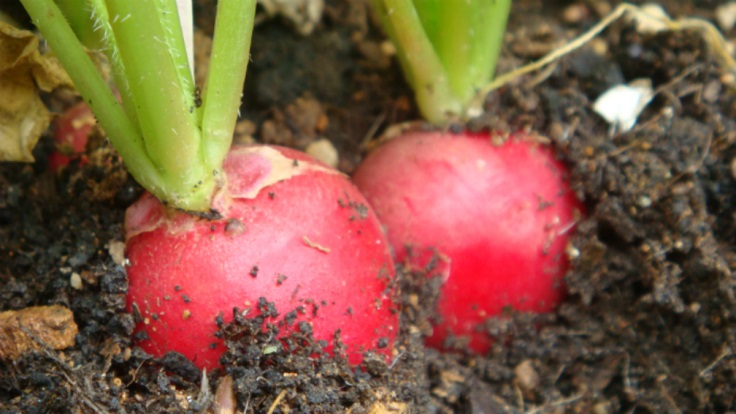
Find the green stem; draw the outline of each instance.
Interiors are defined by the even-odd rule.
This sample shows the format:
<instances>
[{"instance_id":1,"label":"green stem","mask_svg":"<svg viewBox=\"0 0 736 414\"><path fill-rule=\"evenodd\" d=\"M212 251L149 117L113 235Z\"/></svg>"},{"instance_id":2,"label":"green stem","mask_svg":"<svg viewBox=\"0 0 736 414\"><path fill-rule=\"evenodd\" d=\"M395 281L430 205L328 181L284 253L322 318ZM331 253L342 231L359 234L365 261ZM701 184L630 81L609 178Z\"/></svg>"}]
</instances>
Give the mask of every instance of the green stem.
<instances>
[{"instance_id":1,"label":"green stem","mask_svg":"<svg viewBox=\"0 0 736 414\"><path fill-rule=\"evenodd\" d=\"M148 157L145 151L142 138L109 89L59 9L52 0L20 0L33 20L42 33L86 101L107 133L110 140L124 159L131 174L145 187L155 192L163 187L160 174Z\"/></svg>"},{"instance_id":2,"label":"green stem","mask_svg":"<svg viewBox=\"0 0 736 414\"><path fill-rule=\"evenodd\" d=\"M380 16L389 35L395 43L404 72L414 91L417 103L424 118L433 123L443 124L448 118L452 118L460 115L462 110L462 104L453 93L449 82L448 75L423 28L421 20L411 0L374 0L374 5Z\"/></svg>"},{"instance_id":3,"label":"green stem","mask_svg":"<svg viewBox=\"0 0 736 414\"><path fill-rule=\"evenodd\" d=\"M462 100L467 92L472 81L466 76L471 56L471 39L475 34L473 30L477 29L470 24L475 0L462 0L464 1L443 2L439 4L441 20L440 24L445 23L437 38L431 39L446 71L454 94Z\"/></svg>"},{"instance_id":4,"label":"green stem","mask_svg":"<svg viewBox=\"0 0 736 414\"><path fill-rule=\"evenodd\" d=\"M210 66L203 98L202 130L204 137L204 159L209 168L216 169L220 167L231 144L247 68L254 21L256 0L219 0Z\"/></svg>"},{"instance_id":5,"label":"green stem","mask_svg":"<svg viewBox=\"0 0 736 414\"><path fill-rule=\"evenodd\" d=\"M94 31L99 34L104 52L108 58L117 90L122 99L123 106L128 117L135 127L138 128L138 111L133 99L126 74L124 65L121 59L120 55L110 21L108 12L105 0L85 0L91 11L92 26L94 27Z\"/></svg>"},{"instance_id":6,"label":"green stem","mask_svg":"<svg viewBox=\"0 0 736 414\"><path fill-rule=\"evenodd\" d=\"M195 102L193 80L175 0L86 0L90 14L80 14L79 0L63 0L70 10L77 26L83 25L85 19L105 48L123 101L122 108L95 68L67 21L52 0L22 0L23 4L90 106L135 178L148 190L164 202L185 210L204 211L209 208L213 193L220 182L218 172L231 143L247 65L255 11L255 0L223 0L219 2L214 49L203 109L198 111Z\"/></svg>"},{"instance_id":7,"label":"green stem","mask_svg":"<svg viewBox=\"0 0 736 414\"><path fill-rule=\"evenodd\" d=\"M184 93L185 105L189 113L193 113L191 109L195 107L194 96L194 87L193 72L190 67L188 55L177 4L166 0L156 0L159 4L159 12L161 23L166 35L166 41L177 75L179 83ZM199 124L199 119L195 116L196 123Z\"/></svg>"},{"instance_id":8,"label":"green stem","mask_svg":"<svg viewBox=\"0 0 736 414\"><path fill-rule=\"evenodd\" d=\"M109 16L121 59L124 65L134 105L138 110L138 122L150 158L175 189L176 197L186 197L187 188L194 184L192 179L202 175L199 154L201 138L197 123L193 114L193 91L191 79L187 82L184 78L189 77L188 66L183 69L179 68L181 51L175 49L184 44L176 41L176 33L181 39L181 31L166 25L174 21L178 29L178 18L169 16L160 6L159 0L107 0Z\"/></svg>"},{"instance_id":9,"label":"green stem","mask_svg":"<svg viewBox=\"0 0 736 414\"><path fill-rule=\"evenodd\" d=\"M374 6L382 20L389 36L395 43L406 76L415 92L418 106L425 119L436 124L445 124L459 117L466 117L476 93L492 79L499 53L510 7L510 0L373 0Z\"/></svg>"},{"instance_id":10,"label":"green stem","mask_svg":"<svg viewBox=\"0 0 736 414\"><path fill-rule=\"evenodd\" d=\"M486 12L474 14L474 26L478 34L471 44L472 49L469 67L470 71L469 78L475 80L471 86L474 94L492 80L495 74L495 70L502 47L512 0L474 0L485 3L479 6ZM468 100L473 100L472 95Z\"/></svg>"},{"instance_id":11,"label":"green stem","mask_svg":"<svg viewBox=\"0 0 736 414\"><path fill-rule=\"evenodd\" d=\"M94 29L90 22L92 20L90 10L87 6L86 0L55 0L55 2L69 23L77 37L84 46L91 50L96 50L100 48L102 44L100 36Z\"/></svg>"}]
</instances>

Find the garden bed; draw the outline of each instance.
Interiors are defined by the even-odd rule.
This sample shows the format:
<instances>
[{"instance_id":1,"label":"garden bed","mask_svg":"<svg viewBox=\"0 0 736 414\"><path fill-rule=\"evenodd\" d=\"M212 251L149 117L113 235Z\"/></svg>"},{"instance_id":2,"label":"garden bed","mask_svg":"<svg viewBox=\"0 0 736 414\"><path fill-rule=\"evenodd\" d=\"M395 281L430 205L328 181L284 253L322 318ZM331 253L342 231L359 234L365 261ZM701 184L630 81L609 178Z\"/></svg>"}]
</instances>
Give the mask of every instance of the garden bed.
<instances>
[{"instance_id":1,"label":"garden bed","mask_svg":"<svg viewBox=\"0 0 736 414\"><path fill-rule=\"evenodd\" d=\"M320 344L312 343L297 354L268 353L269 333L252 333L247 318L222 327L223 335L232 341L225 369L207 373L208 382L191 363L173 354L157 361L133 347L133 316L124 312L126 281L124 268L112 258L119 252L124 211L142 191L129 177L110 148L101 139L91 146L90 162L54 174L44 162L53 145L46 138L36 147L36 164L0 164L0 312L54 304L70 309L79 330L74 346L61 350L45 348L0 362L0 412L198 412L209 408L216 386L229 374L239 409L249 412L395 412L542 413L546 412L645 413L725 412L736 409L736 309L735 256L736 122L733 74L725 73L700 36L690 32L643 35L619 21L592 42L548 69L512 83L490 94L484 113L470 128L531 129L549 137L561 159L572 167L571 186L585 203L589 216L578 224L571 252L574 266L566 278L570 296L552 315L509 314L487 322L488 331L499 337L489 355L443 354L421 347L436 287L419 274L402 274L402 341L391 363L371 358L355 372L343 361L315 356ZM386 56L386 42L363 0L328 1L323 20L313 34L303 38L281 19L268 20L256 27L242 113L241 138L303 148L326 136L340 153L339 169L349 174L388 126L419 118L397 64ZM601 17L592 2L556 4L532 0L514 2L499 73L538 58L594 25ZM591 110L592 102L610 86L639 78L650 78L659 91L631 132L611 134L608 124ZM660 2L671 16L697 16L712 20L717 2L668 1ZM210 22L203 13L197 23L207 33ZM82 287L69 283L76 273Z\"/></svg>"}]
</instances>

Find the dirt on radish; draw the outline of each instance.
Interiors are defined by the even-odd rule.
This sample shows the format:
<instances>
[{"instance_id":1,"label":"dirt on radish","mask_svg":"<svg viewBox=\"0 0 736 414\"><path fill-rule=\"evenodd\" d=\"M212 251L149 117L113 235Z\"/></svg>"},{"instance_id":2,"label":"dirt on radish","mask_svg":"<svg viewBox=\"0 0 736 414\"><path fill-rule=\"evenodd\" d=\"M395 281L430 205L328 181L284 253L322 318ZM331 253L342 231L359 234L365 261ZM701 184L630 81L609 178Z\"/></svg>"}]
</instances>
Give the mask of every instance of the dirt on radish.
<instances>
[{"instance_id":1,"label":"dirt on radish","mask_svg":"<svg viewBox=\"0 0 736 414\"><path fill-rule=\"evenodd\" d=\"M472 129L533 130L550 137L560 159L572 168L571 187L585 201L588 218L579 224L573 244L578 254L566 279L569 297L555 313L541 315L509 313L487 321L484 328L498 338L488 355L443 354L423 347L439 286L419 272L402 276L402 333L393 360L367 359L362 369L352 370L346 362L327 358L305 328L289 339L301 345L296 353L274 347L272 332L255 330L253 320L238 318L219 327L227 345L226 369L207 372L207 384L194 365L175 353L156 359L132 346L134 318L124 311L127 282L119 255L124 211L141 193L104 142L95 141L86 165L73 164L55 175L44 161L55 145L48 137L36 149L36 164L0 164L0 311L55 304L71 309L79 330L74 347L31 354L0 363L0 412L203 412L215 398L217 385L229 374L238 410L249 412L433 412L504 413L549 412L644 413L727 412L736 409L736 335L736 295L734 291L736 186L732 162L736 154L736 105L730 81L699 36L689 32L642 36L621 21L584 48L545 71L492 93L481 118L467 126ZM254 124L254 139L274 140L273 130L289 131L290 136L279 143L303 148L324 136L338 149L340 170L352 173L370 145L390 125L419 118L397 66L385 57L386 45L363 0L329 1L321 24L311 36L302 37L281 19L269 20L256 28L246 95L252 97L241 113ZM608 2L549 2L522 0L514 2L499 74L533 60L598 22ZM595 98L613 84L647 76L661 89L631 132L610 136L608 125L590 109ZM698 16L713 20L718 2L660 1L671 16ZM324 118L296 110L299 97L316 103ZM47 96L59 112L73 103ZM210 1L198 1L201 11L211 6ZM207 18L198 21L206 33Z\"/></svg>"}]
</instances>

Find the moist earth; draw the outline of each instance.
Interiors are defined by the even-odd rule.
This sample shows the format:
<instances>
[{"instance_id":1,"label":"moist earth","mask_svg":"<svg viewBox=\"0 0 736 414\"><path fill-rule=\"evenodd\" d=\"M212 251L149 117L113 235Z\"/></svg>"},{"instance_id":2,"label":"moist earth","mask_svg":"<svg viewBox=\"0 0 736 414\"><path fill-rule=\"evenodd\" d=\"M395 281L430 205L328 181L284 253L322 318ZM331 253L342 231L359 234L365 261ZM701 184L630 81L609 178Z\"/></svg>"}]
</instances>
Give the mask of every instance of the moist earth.
<instances>
[{"instance_id":1,"label":"moist earth","mask_svg":"<svg viewBox=\"0 0 736 414\"><path fill-rule=\"evenodd\" d=\"M498 339L489 354L442 353L422 347L422 337L428 333L440 283L419 273L402 272L402 340L392 361L370 356L355 370L342 359L328 357L306 325L285 342L298 352L287 352L257 320L238 316L219 330L228 345L223 369L203 373L177 353L156 359L134 347L134 316L124 312L127 281L123 264L112 259L121 246L124 210L142 193L103 139L91 140L89 162L55 173L44 163L53 146L47 137L36 147L34 164L0 164L0 311L55 304L71 309L79 329L74 346L60 351L47 347L0 363L0 413L85 412L151 413L208 412L217 401L235 400L240 412L465 413L721 413L736 410L736 299L735 284L736 104L733 79L696 31L640 35L631 24L617 22L586 46L542 71L522 78L488 95L483 115L466 126L471 129L532 130L548 137L559 157L571 167L570 184L585 203L589 215L578 223L570 250L574 265L567 275L568 298L556 312L547 315L507 314L487 321L485 328ZM386 56L387 45L364 0L331 0L316 31L305 38L279 18L265 21L256 28L243 108L240 138L304 148L319 138L328 137L340 154L339 169L350 174L372 144L392 125L419 118L396 62ZM595 24L612 5L606 2L551 2L515 1L498 72L502 73L542 56ZM615 132L591 109L593 100L611 86L639 78L649 78L658 92L630 132ZM713 21L718 1L691 2L670 0L658 2L673 17L696 16ZM67 93L44 96L57 112L72 104ZM205 33L211 32L211 14L201 13L197 23ZM262 303L267 312L289 313L269 307L267 296ZM201 0L199 10L207 11L214 1ZM75 274L81 278L81 286L69 283Z\"/></svg>"}]
</instances>

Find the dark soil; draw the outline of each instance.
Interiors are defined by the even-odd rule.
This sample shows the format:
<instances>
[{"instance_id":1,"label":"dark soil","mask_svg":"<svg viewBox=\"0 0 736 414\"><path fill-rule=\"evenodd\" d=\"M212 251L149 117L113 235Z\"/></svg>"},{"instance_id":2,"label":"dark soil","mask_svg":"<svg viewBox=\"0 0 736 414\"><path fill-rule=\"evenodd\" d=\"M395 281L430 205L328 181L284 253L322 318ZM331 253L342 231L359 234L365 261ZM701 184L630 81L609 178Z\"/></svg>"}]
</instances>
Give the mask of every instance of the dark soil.
<instances>
[{"instance_id":1,"label":"dark soil","mask_svg":"<svg viewBox=\"0 0 736 414\"><path fill-rule=\"evenodd\" d=\"M203 375L190 362L174 354L156 360L133 346L133 316L124 312L127 281L124 268L114 263L108 249L121 240L124 209L141 193L107 146L96 147L90 163L53 174L43 162L52 145L46 139L37 147L35 165L0 164L0 311L57 303L72 310L79 330L74 347L61 351L47 350L0 363L0 413L129 412L205 412L211 407L217 385L229 374L240 412L271 412L562 413L723 413L736 411L736 249L736 167L736 105L732 81L698 35L690 32L641 35L619 21L590 45L558 62L545 76L530 76L490 94L484 115L469 128L532 129L547 136L572 170L571 184L586 204L589 216L576 226L573 268L566 277L570 295L557 312L547 315L512 315L488 321L488 332L499 338L489 355L443 354L421 347L437 286L419 274L403 276L403 340L391 364L369 357L361 368L353 370L342 360L324 355L305 327L289 339L300 351L290 354L259 327L259 320L241 318L220 327L229 347L222 361L227 368ZM380 53L382 37L363 0L332 0L316 33L303 38L281 21L269 21L257 27L242 116L252 121L256 139L303 148L318 137L329 137L341 154L340 169L353 171L368 144L391 124L419 118L397 66ZM596 23L602 17L588 3L515 1L500 73L536 58ZM591 102L612 84L644 77L661 89L631 132L610 135L608 125L591 110ZM711 20L718 1L691 2L672 0L659 2L673 16L700 16ZM300 119L301 97L330 121L316 126ZM82 275L82 289L71 288L70 274ZM564 12L578 5L585 12L573 19ZM207 17L199 20L206 32Z\"/></svg>"}]
</instances>

